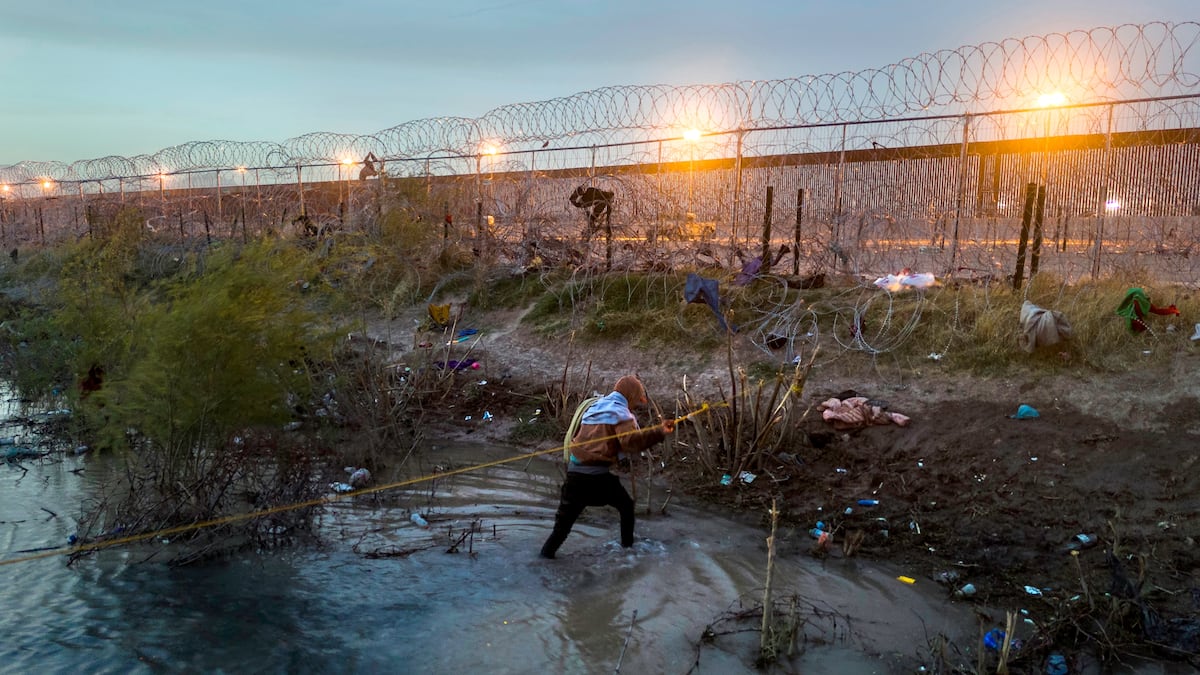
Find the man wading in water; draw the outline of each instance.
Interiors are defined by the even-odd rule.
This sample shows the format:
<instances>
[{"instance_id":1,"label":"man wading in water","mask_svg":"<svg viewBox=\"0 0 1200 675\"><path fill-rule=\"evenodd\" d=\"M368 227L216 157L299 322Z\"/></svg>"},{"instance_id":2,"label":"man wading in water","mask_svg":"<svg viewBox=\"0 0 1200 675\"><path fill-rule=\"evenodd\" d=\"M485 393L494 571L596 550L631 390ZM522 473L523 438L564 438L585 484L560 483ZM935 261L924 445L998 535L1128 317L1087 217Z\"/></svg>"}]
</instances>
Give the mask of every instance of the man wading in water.
<instances>
[{"instance_id":1,"label":"man wading in water","mask_svg":"<svg viewBox=\"0 0 1200 675\"><path fill-rule=\"evenodd\" d=\"M634 503L617 476L609 472L619 455L631 455L662 441L675 427L675 419L665 419L660 426L640 430L631 408L648 405L648 401L643 384L634 376L624 376L617 381L613 392L595 401L582 416L579 430L570 441L567 474L561 490L561 501L556 513L554 529L540 551L541 557L552 559L570 532L573 525L586 506L614 506L620 513L621 546L627 548L632 547L635 521Z\"/></svg>"}]
</instances>

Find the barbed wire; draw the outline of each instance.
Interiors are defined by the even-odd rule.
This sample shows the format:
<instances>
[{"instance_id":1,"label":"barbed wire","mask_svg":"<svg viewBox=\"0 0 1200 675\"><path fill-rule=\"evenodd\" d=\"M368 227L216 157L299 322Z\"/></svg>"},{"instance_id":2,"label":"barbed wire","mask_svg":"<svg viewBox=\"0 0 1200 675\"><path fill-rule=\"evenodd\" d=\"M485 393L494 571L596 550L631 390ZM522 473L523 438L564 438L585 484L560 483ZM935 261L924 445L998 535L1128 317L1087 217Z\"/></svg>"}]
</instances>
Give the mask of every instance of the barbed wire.
<instances>
[{"instance_id":1,"label":"barbed wire","mask_svg":"<svg viewBox=\"0 0 1200 675\"><path fill-rule=\"evenodd\" d=\"M774 80L678 86L658 85L611 86L544 101L504 105L476 118L448 117L414 120L367 135L315 132L280 142L211 140L186 142L149 155L101 157L70 162L24 161L0 168L0 183L89 182L225 169L287 170L359 159L370 153L385 161L424 161L414 172L471 173L488 144L510 153L559 146L589 149L594 164L598 147L659 140L693 128L715 135L776 128L890 120L908 115L968 115L1002 108L1030 108L1037 93L1062 92L1075 104L1199 93L1200 85L1200 22L1152 22L1017 38L924 53L881 68ZM1118 120L1118 127L1135 130L1179 126L1198 117L1195 99L1171 104L1158 103ZM857 144L915 145L954 136L955 121L942 123L898 123ZM758 134L758 153L829 148L831 133L814 128L807 136L772 139L769 134ZM608 164L630 164L645 160L646 148L620 149L602 158ZM702 149L704 156L730 156L731 137ZM1098 109L1093 117L1071 122L1099 130L1104 123ZM973 131L978 139L1005 134L984 125Z\"/></svg>"}]
</instances>

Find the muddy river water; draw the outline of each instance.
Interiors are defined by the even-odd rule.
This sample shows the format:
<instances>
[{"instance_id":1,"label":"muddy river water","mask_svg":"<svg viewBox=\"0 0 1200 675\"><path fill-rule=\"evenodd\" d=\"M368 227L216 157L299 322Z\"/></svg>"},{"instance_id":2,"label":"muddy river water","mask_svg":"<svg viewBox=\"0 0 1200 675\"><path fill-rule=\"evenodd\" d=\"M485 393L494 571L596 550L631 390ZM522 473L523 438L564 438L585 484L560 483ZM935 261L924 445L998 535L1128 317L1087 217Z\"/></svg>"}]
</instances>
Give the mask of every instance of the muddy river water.
<instances>
[{"instance_id":1,"label":"muddy river water","mask_svg":"<svg viewBox=\"0 0 1200 675\"><path fill-rule=\"evenodd\" d=\"M637 543L629 552L618 547L615 510L589 508L554 561L535 555L552 522L560 477L553 462L537 461L506 464L410 487L407 494L350 498L326 506L319 522L326 544L238 555L231 560L180 567L143 561L145 550L106 549L69 567L61 555L4 566L0 597L0 672L219 672L544 673L748 673L756 671L758 613L765 579L765 528L673 499L665 513L639 514ZM903 572L852 559L823 561L790 552L779 557L773 584L776 598L794 598L803 622L796 654L771 672L913 673L928 657L928 641L940 633L967 642L978 629L967 607L947 600L942 590L926 579L910 585L896 580ZM0 466L0 562L44 546L63 546L74 531L82 502L97 491L108 469L104 457L66 456ZM497 459L500 448L464 447L426 448L425 455L458 466ZM422 529L410 517L415 510L430 524ZM446 551L473 526L454 554ZM709 625L716 639L700 641Z\"/></svg>"}]
</instances>

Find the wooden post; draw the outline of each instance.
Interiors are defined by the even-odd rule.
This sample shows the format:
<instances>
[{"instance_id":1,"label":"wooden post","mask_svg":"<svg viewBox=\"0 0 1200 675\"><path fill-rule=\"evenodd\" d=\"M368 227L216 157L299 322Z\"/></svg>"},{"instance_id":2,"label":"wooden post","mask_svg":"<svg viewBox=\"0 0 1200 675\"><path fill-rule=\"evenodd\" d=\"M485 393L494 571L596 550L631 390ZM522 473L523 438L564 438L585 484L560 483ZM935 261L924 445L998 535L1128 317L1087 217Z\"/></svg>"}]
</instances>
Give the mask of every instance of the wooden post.
<instances>
[{"instance_id":1,"label":"wooden post","mask_svg":"<svg viewBox=\"0 0 1200 675\"><path fill-rule=\"evenodd\" d=\"M952 244L949 271L952 275L955 269L959 246L959 238L961 219L964 206L967 174L969 134L970 130L970 116L964 116L962 140L960 150L958 179Z\"/></svg>"},{"instance_id":2,"label":"wooden post","mask_svg":"<svg viewBox=\"0 0 1200 675\"><path fill-rule=\"evenodd\" d=\"M802 235L802 224L803 210L805 195L805 190L802 188L797 190L797 198L795 219L793 261L793 275L799 275L799 263L800 247Z\"/></svg>"},{"instance_id":3,"label":"wooden post","mask_svg":"<svg viewBox=\"0 0 1200 675\"><path fill-rule=\"evenodd\" d=\"M482 200L478 199L476 205L476 240L475 247L476 257L483 256L483 234L484 230L483 225Z\"/></svg>"},{"instance_id":4,"label":"wooden post","mask_svg":"<svg viewBox=\"0 0 1200 675\"><path fill-rule=\"evenodd\" d=\"M1026 187L1025 201L1023 209L1016 264L1013 281L1014 290L1020 290L1023 284L1025 263L1030 227L1037 195L1038 185L1034 183L1028 183Z\"/></svg>"},{"instance_id":5,"label":"wooden post","mask_svg":"<svg viewBox=\"0 0 1200 675\"><path fill-rule=\"evenodd\" d=\"M604 217L605 219L604 227L606 248L605 253L605 265L606 271L611 270L612 258L612 252L613 234L610 221L611 215L610 209L606 209Z\"/></svg>"},{"instance_id":6,"label":"wooden post","mask_svg":"<svg viewBox=\"0 0 1200 675\"><path fill-rule=\"evenodd\" d=\"M767 186L766 201L763 219L763 225L761 247L762 245L762 262L760 268L760 273L765 273L769 271L772 259L771 252L771 235L773 200L773 186Z\"/></svg>"},{"instance_id":7,"label":"wooden post","mask_svg":"<svg viewBox=\"0 0 1200 675\"><path fill-rule=\"evenodd\" d=\"M738 133L737 138L735 163L734 172L734 192L731 219L731 241L736 241L736 235L738 224L741 195L743 188L743 145L745 131Z\"/></svg>"},{"instance_id":8,"label":"wooden post","mask_svg":"<svg viewBox=\"0 0 1200 675\"><path fill-rule=\"evenodd\" d=\"M767 565L764 583L762 617L760 629L760 659L768 659L774 662L775 653L773 615L773 576L776 557L776 538L779 510L775 499L769 512L771 519L771 531L766 540L767 546Z\"/></svg>"},{"instance_id":9,"label":"wooden post","mask_svg":"<svg viewBox=\"0 0 1200 675\"><path fill-rule=\"evenodd\" d=\"M297 164L296 168L297 174L297 182L299 197L300 216L303 217L306 215L306 210L304 196L304 188L302 178L302 169L300 164Z\"/></svg>"},{"instance_id":10,"label":"wooden post","mask_svg":"<svg viewBox=\"0 0 1200 675\"><path fill-rule=\"evenodd\" d=\"M1037 196L1030 260L1030 278L1032 279L1037 273L1039 266L1040 253L1043 236L1044 215L1046 195L1046 185L1039 185L1037 192Z\"/></svg>"}]
</instances>

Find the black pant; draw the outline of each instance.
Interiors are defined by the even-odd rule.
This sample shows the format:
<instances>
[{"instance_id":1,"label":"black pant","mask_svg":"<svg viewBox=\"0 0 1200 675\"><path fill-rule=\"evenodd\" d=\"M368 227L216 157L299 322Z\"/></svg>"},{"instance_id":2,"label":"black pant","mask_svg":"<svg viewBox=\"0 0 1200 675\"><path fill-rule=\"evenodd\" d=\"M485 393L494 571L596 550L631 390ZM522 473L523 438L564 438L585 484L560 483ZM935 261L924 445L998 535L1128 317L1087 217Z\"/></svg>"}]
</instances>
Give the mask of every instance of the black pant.
<instances>
[{"instance_id":1,"label":"black pant","mask_svg":"<svg viewBox=\"0 0 1200 675\"><path fill-rule=\"evenodd\" d=\"M632 546L635 521L633 500L622 485L618 477L610 473L596 475L568 472L561 491L561 501L556 513L554 529L541 549L541 556L551 559L567 537L580 514L587 506L614 506L620 513L621 546L628 548Z\"/></svg>"}]
</instances>

